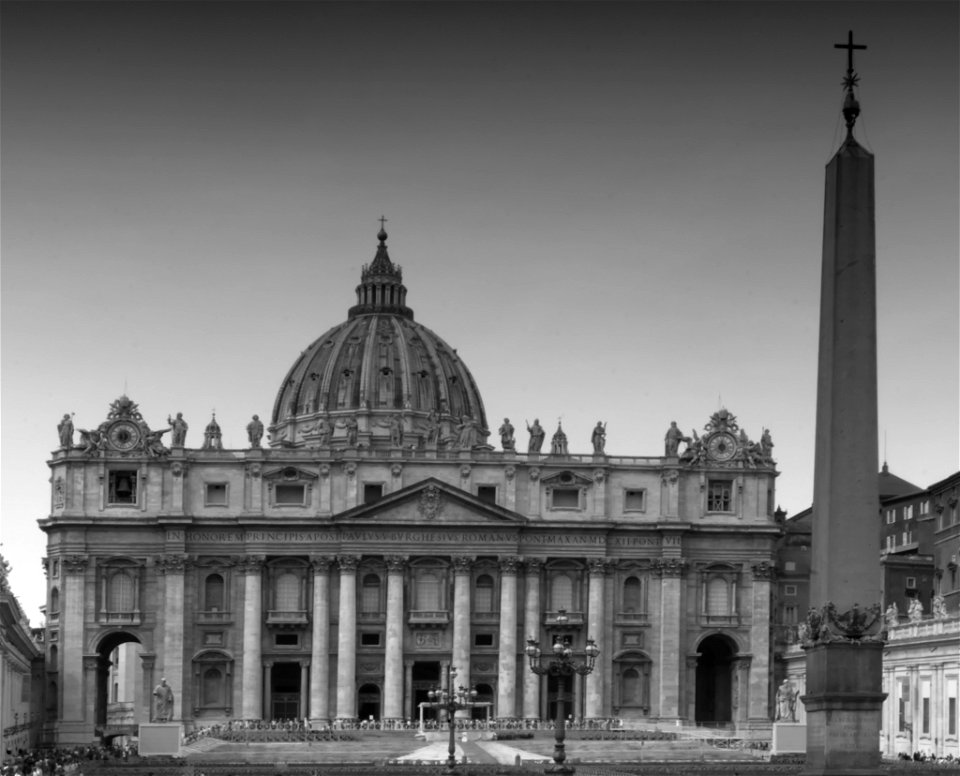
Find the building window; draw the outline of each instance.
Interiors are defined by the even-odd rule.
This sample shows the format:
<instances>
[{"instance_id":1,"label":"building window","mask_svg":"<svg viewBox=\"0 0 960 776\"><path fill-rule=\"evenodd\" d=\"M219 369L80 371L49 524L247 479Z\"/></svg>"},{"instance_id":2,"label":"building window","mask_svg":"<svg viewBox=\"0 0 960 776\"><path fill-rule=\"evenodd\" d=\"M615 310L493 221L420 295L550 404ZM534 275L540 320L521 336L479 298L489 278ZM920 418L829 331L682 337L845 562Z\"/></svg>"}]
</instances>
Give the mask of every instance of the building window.
<instances>
[{"instance_id":1,"label":"building window","mask_svg":"<svg viewBox=\"0 0 960 776\"><path fill-rule=\"evenodd\" d=\"M134 580L126 571L119 571L114 573L109 577L107 585L107 610L114 613L131 612L135 610L134 593Z\"/></svg>"},{"instance_id":2,"label":"building window","mask_svg":"<svg viewBox=\"0 0 960 776\"><path fill-rule=\"evenodd\" d=\"M624 512L641 512L645 511L645 490L639 489L628 489L624 491Z\"/></svg>"},{"instance_id":3,"label":"building window","mask_svg":"<svg viewBox=\"0 0 960 776\"><path fill-rule=\"evenodd\" d=\"M280 574L274 582L276 610L287 612L300 611L300 579L296 574L289 572L285 572Z\"/></svg>"},{"instance_id":4,"label":"building window","mask_svg":"<svg viewBox=\"0 0 960 776\"><path fill-rule=\"evenodd\" d=\"M115 470L109 472L108 483L108 503L114 505L137 504L137 470Z\"/></svg>"},{"instance_id":5,"label":"building window","mask_svg":"<svg viewBox=\"0 0 960 776\"><path fill-rule=\"evenodd\" d=\"M796 570L796 561L786 561L784 567L785 571L791 572Z\"/></svg>"},{"instance_id":6,"label":"building window","mask_svg":"<svg viewBox=\"0 0 960 776\"><path fill-rule=\"evenodd\" d=\"M55 578L59 577L60 565L59 559L53 559L51 566L51 577Z\"/></svg>"},{"instance_id":7,"label":"building window","mask_svg":"<svg viewBox=\"0 0 960 776\"><path fill-rule=\"evenodd\" d=\"M494 612L494 583L493 579L490 575L484 574L477 577L475 584L474 595L474 611L485 613Z\"/></svg>"},{"instance_id":8,"label":"building window","mask_svg":"<svg viewBox=\"0 0 960 776\"><path fill-rule=\"evenodd\" d=\"M573 582L569 576L562 574L556 576L552 579L551 590L551 611L558 611L562 609L568 611L574 611L573 598Z\"/></svg>"},{"instance_id":9,"label":"building window","mask_svg":"<svg viewBox=\"0 0 960 776\"><path fill-rule=\"evenodd\" d=\"M275 646L282 647L299 647L299 634L295 633L277 633L274 640Z\"/></svg>"},{"instance_id":10,"label":"building window","mask_svg":"<svg viewBox=\"0 0 960 776\"><path fill-rule=\"evenodd\" d=\"M956 677L948 677L946 681L947 689L946 696L947 694L947 735L953 736L957 736L958 729L957 722L958 680Z\"/></svg>"},{"instance_id":11,"label":"building window","mask_svg":"<svg viewBox=\"0 0 960 776\"><path fill-rule=\"evenodd\" d=\"M223 705L223 673L217 668L209 668L203 672L202 687L202 705L215 707Z\"/></svg>"},{"instance_id":12,"label":"building window","mask_svg":"<svg viewBox=\"0 0 960 776\"><path fill-rule=\"evenodd\" d=\"M906 579L905 586L907 590L916 590L917 586L916 577L908 576Z\"/></svg>"},{"instance_id":13,"label":"building window","mask_svg":"<svg viewBox=\"0 0 960 776\"><path fill-rule=\"evenodd\" d=\"M911 711L909 693L909 678L900 678L897 680L898 700L898 732L905 733L912 729L911 718Z\"/></svg>"},{"instance_id":14,"label":"building window","mask_svg":"<svg viewBox=\"0 0 960 776\"><path fill-rule=\"evenodd\" d=\"M717 616L724 616L729 615L731 611L730 604L730 597L729 584L727 580L721 577L713 577L708 580L706 590L706 611L708 615Z\"/></svg>"},{"instance_id":15,"label":"building window","mask_svg":"<svg viewBox=\"0 0 960 776\"><path fill-rule=\"evenodd\" d=\"M442 610L441 586L441 581L435 573L431 572L426 572L418 577L416 583L416 609L422 611L438 611Z\"/></svg>"},{"instance_id":16,"label":"building window","mask_svg":"<svg viewBox=\"0 0 960 776\"><path fill-rule=\"evenodd\" d=\"M224 607L224 578L219 574L215 573L207 576L204 581L204 611L215 612L222 611Z\"/></svg>"},{"instance_id":17,"label":"building window","mask_svg":"<svg viewBox=\"0 0 960 776\"><path fill-rule=\"evenodd\" d=\"M479 647L492 647L495 645L494 634L492 633L474 633L474 646Z\"/></svg>"},{"instance_id":18,"label":"building window","mask_svg":"<svg viewBox=\"0 0 960 776\"><path fill-rule=\"evenodd\" d=\"M921 679L921 733L928 736L930 732L930 707L931 681L928 679Z\"/></svg>"},{"instance_id":19,"label":"building window","mask_svg":"<svg viewBox=\"0 0 960 776\"><path fill-rule=\"evenodd\" d=\"M635 576L630 576L624 581L623 590L623 607L622 611L625 613L640 613L644 611L642 593L643 593L641 580Z\"/></svg>"},{"instance_id":20,"label":"building window","mask_svg":"<svg viewBox=\"0 0 960 776\"><path fill-rule=\"evenodd\" d=\"M361 612L368 614L379 614L381 611L380 605L381 597L381 584L380 577L375 574L367 574L363 577L361 591Z\"/></svg>"},{"instance_id":21,"label":"building window","mask_svg":"<svg viewBox=\"0 0 960 776\"><path fill-rule=\"evenodd\" d=\"M909 520L913 518L913 505L905 505L903 510L904 520Z\"/></svg>"},{"instance_id":22,"label":"building window","mask_svg":"<svg viewBox=\"0 0 960 776\"><path fill-rule=\"evenodd\" d=\"M789 625L793 625L797 623L797 606L793 605L786 605L784 608L784 624Z\"/></svg>"},{"instance_id":23,"label":"building window","mask_svg":"<svg viewBox=\"0 0 960 776\"><path fill-rule=\"evenodd\" d=\"M60 598L58 588L54 587L51 591L50 598L50 611L51 619L54 620L58 618L60 607Z\"/></svg>"},{"instance_id":24,"label":"building window","mask_svg":"<svg viewBox=\"0 0 960 776\"><path fill-rule=\"evenodd\" d=\"M558 488L552 488L551 495L551 509L580 509L580 492L579 488Z\"/></svg>"},{"instance_id":25,"label":"building window","mask_svg":"<svg viewBox=\"0 0 960 776\"><path fill-rule=\"evenodd\" d=\"M205 491L205 506L228 506L227 489L227 483L207 483Z\"/></svg>"},{"instance_id":26,"label":"building window","mask_svg":"<svg viewBox=\"0 0 960 776\"><path fill-rule=\"evenodd\" d=\"M361 646L370 647L379 647L381 644L381 634L378 632L361 632L360 637L360 642Z\"/></svg>"},{"instance_id":27,"label":"building window","mask_svg":"<svg viewBox=\"0 0 960 776\"><path fill-rule=\"evenodd\" d=\"M708 482L707 512L732 512L732 481L726 480L712 480Z\"/></svg>"},{"instance_id":28,"label":"building window","mask_svg":"<svg viewBox=\"0 0 960 776\"><path fill-rule=\"evenodd\" d=\"M478 499L487 503L496 504L497 492L497 487L494 485L477 485L477 495Z\"/></svg>"},{"instance_id":29,"label":"building window","mask_svg":"<svg viewBox=\"0 0 960 776\"><path fill-rule=\"evenodd\" d=\"M886 512L886 524L890 525L895 523L896 517L896 512L892 509L887 509Z\"/></svg>"},{"instance_id":30,"label":"building window","mask_svg":"<svg viewBox=\"0 0 960 776\"><path fill-rule=\"evenodd\" d=\"M784 585L784 595L786 596L795 597L797 594L797 585L789 584Z\"/></svg>"},{"instance_id":31,"label":"building window","mask_svg":"<svg viewBox=\"0 0 960 776\"><path fill-rule=\"evenodd\" d=\"M275 488L276 505L293 505L302 506L305 502L305 485L278 484Z\"/></svg>"},{"instance_id":32,"label":"building window","mask_svg":"<svg viewBox=\"0 0 960 776\"><path fill-rule=\"evenodd\" d=\"M382 483L364 483L363 490L363 504L372 504L383 498L384 486Z\"/></svg>"},{"instance_id":33,"label":"building window","mask_svg":"<svg viewBox=\"0 0 960 776\"><path fill-rule=\"evenodd\" d=\"M924 515L929 514L930 510L930 500L922 500L919 505L919 514Z\"/></svg>"}]
</instances>

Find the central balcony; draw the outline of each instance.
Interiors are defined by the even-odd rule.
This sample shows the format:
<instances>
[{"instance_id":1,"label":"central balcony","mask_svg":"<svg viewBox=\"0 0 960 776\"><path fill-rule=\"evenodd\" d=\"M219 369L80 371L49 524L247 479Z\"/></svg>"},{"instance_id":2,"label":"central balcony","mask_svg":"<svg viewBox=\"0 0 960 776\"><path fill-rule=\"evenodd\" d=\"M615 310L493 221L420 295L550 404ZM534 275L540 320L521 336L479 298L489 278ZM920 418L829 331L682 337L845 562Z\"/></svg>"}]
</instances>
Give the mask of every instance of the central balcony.
<instances>
[{"instance_id":1,"label":"central balcony","mask_svg":"<svg viewBox=\"0 0 960 776\"><path fill-rule=\"evenodd\" d=\"M446 627L449 623L449 612L446 610L410 610L408 618L408 624L412 626L425 627Z\"/></svg>"}]
</instances>

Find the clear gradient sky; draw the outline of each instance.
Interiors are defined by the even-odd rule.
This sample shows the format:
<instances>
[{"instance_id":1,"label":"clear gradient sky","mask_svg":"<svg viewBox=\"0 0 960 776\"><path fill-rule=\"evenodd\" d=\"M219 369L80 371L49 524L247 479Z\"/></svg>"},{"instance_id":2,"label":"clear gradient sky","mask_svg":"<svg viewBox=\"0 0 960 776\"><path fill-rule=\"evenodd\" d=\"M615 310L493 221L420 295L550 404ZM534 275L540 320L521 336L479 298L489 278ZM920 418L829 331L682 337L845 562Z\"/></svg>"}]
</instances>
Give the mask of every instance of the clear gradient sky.
<instances>
[{"instance_id":1,"label":"clear gradient sky","mask_svg":"<svg viewBox=\"0 0 960 776\"><path fill-rule=\"evenodd\" d=\"M154 429L179 410L191 425L187 446L197 446L214 407L228 447L242 447L250 414L268 417L281 380L301 349L346 317L363 265L374 258L379 215L386 214L391 257L401 265L415 317L457 348L478 382L491 426L538 417L551 434L561 416L574 452L586 452L596 420L607 421L610 454L660 455L669 421L700 430L722 401L754 439L769 426L780 470L777 501L791 514L811 504L824 166L842 139L841 101L846 52L832 48L852 30L868 50L857 54L862 112L855 134L876 156L881 462L921 487L958 469L958 4L953 2L653 2L397 3L136 2L2 3L2 552L14 567L10 584L35 624L44 598L45 536L35 523L50 511L49 459L62 413L73 412L77 428L95 427L125 390Z\"/></svg>"}]
</instances>

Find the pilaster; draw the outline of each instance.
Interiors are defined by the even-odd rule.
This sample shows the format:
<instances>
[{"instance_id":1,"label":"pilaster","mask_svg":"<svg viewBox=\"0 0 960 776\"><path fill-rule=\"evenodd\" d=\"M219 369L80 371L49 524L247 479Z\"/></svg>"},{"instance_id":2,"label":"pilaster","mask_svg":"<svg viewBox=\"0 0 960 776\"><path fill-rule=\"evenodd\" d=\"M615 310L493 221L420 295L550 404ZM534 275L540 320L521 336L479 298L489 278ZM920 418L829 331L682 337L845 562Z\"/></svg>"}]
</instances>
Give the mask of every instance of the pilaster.
<instances>
[{"instance_id":1,"label":"pilaster","mask_svg":"<svg viewBox=\"0 0 960 776\"><path fill-rule=\"evenodd\" d=\"M262 675L262 650L261 633L263 616L262 611L262 569L264 558L260 556L247 556L239 561L239 569L244 578L244 608L242 642L241 706L243 719L260 719L263 715Z\"/></svg>"},{"instance_id":2,"label":"pilaster","mask_svg":"<svg viewBox=\"0 0 960 776\"><path fill-rule=\"evenodd\" d=\"M323 725L329 721L329 701L330 605L329 601L330 571L333 559L326 556L313 556L310 560L313 573L313 598L309 717L313 723Z\"/></svg>"},{"instance_id":3,"label":"pilaster","mask_svg":"<svg viewBox=\"0 0 960 776\"><path fill-rule=\"evenodd\" d=\"M497 719L509 720L516 718L517 644L517 578L519 557L501 557L499 562L500 570L500 610L498 688L496 715Z\"/></svg>"},{"instance_id":4,"label":"pilaster","mask_svg":"<svg viewBox=\"0 0 960 776\"><path fill-rule=\"evenodd\" d=\"M403 719L403 698L404 682L403 659L403 617L404 613L403 580L406 558L398 556L390 556L386 558L387 572L387 597L383 719L389 721L398 721Z\"/></svg>"},{"instance_id":5,"label":"pilaster","mask_svg":"<svg viewBox=\"0 0 960 776\"><path fill-rule=\"evenodd\" d=\"M360 556L345 555L337 558L340 574L339 622L338 627L337 700L336 719L345 721L356 719L356 574Z\"/></svg>"},{"instance_id":6,"label":"pilaster","mask_svg":"<svg viewBox=\"0 0 960 776\"><path fill-rule=\"evenodd\" d=\"M588 619L587 638L602 638L603 628L605 618L604 595L605 579L609 563L603 559L592 559L588 561L589 573L588 598ZM597 670L585 676L585 718L591 719L605 716L603 690L604 678L602 670Z\"/></svg>"},{"instance_id":7,"label":"pilaster","mask_svg":"<svg viewBox=\"0 0 960 776\"><path fill-rule=\"evenodd\" d=\"M540 641L541 613L540 578L543 560L538 558L524 558L525 580L525 601L524 618L525 638ZM523 688L523 718L528 719L540 719L540 677L534 673L526 661L524 661Z\"/></svg>"}]
</instances>

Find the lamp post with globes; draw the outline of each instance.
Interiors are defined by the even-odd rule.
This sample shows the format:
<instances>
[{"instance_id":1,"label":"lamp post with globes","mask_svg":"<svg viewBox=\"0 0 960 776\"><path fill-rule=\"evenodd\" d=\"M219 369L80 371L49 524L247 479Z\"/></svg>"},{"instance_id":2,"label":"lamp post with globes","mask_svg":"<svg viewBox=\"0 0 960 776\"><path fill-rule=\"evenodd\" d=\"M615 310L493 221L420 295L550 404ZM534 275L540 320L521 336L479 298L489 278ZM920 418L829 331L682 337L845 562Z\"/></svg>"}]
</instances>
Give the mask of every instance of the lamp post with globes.
<instances>
[{"instance_id":1,"label":"lamp post with globes","mask_svg":"<svg viewBox=\"0 0 960 776\"><path fill-rule=\"evenodd\" d=\"M554 764L544 771L548 773L572 774L576 771L573 766L565 765L565 717L564 713L565 689L567 678L577 674L585 676L592 672L600 651L593 638L587 638L585 650L586 662L576 662L573 649L565 643L561 633L552 644L553 657L543 662L539 642L533 639L528 639L525 651L528 657L531 670L538 675L549 675L557 678L555 737L555 744L553 756ZM564 609L560 609L555 621L561 628L569 621Z\"/></svg>"},{"instance_id":2,"label":"lamp post with globes","mask_svg":"<svg viewBox=\"0 0 960 776\"><path fill-rule=\"evenodd\" d=\"M455 719L455 713L460 710L471 708L475 705L478 694L475 689L468 689L461 685L454 691L454 681L457 675L457 668L453 666L449 667L447 688L438 687L428 692L429 701L428 706L446 711L449 730L448 758L446 763L448 771L452 771L456 768Z\"/></svg>"}]
</instances>

